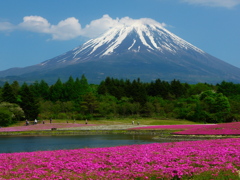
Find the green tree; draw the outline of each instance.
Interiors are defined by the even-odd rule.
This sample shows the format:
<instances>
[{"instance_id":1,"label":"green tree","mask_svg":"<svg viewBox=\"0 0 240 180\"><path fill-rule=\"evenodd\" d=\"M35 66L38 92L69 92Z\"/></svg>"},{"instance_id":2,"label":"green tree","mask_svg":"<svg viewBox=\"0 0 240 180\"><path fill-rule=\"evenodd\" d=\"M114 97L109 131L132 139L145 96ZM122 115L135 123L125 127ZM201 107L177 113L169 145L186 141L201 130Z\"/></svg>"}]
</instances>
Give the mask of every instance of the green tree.
<instances>
[{"instance_id":1,"label":"green tree","mask_svg":"<svg viewBox=\"0 0 240 180\"><path fill-rule=\"evenodd\" d=\"M91 90L89 85L88 82L88 81L84 74L81 76L80 82L81 86L81 92L83 92L83 94L90 92L90 90Z\"/></svg>"},{"instance_id":2,"label":"green tree","mask_svg":"<svg viewBox=\"0 0 240 180\"><path fill-rule=\"evenodd\" d=\"M90 92L84 95L83 96L83 101L82 101L80 106L84 113L91 114L93 114L98 107L98 102L96 96L92 93Z\"/></svg>"},{"instance_id":3,"label":"green tree","mask_svg":"<svg viewBox=\"0 0 240 180\"><path fill-rule=\"evenodd\" d=\"M109 95L100 95L99 100L98 110L99 114L106 117L109 116L115 116L117 113L117 101L116 97Z\"/></svg>"},{"instance_id":4,"label":"green tree","mask_svg":"<svg viewBox=\"0 0 240 180\"><path fill-rule=\"evenodd\" d=\"M30 89L26 83L24 83L21 88L20 90L21 102L19 103L24 112L26 118L29 119L36 119L38 117L39 111L39 105L37 99L35 98L33 93Z\"/></svg>"},{"instance_id":5,"label":"green tree","mask_svg":"<svg viewBox=\"0 0 240 180\"><path fill-rule=\"evenodd\" d=\"M39 89L38 90L39 94L42 99L47 100L49 99L49 85L43 80L41 80L39 84Z\"/></svg>"},{"instance_id":6,"label":"green tree","mask_svg":"<svg viewBox=\"0 0 240 180\"><path fill-rule=\"evenodd\" d=\"M162 97L156 96L153 97L151 96L148 97L148 102L151 102L152 103L154 107L154 111L156 115L163 117L165 117L165 114L164 107L166 103L166 99L165 101Z\"/></svg>"},{"instance_id":7,"label":"green tree","mask_svg":"<svg viewBox=\"0 0 240 180\"><path fill-rule=\"evenodd\" d=\"M6 108L0 107L0 126L8 126L12 124L12 113Z\"/></svg>"},{"instance_id":8,"label":"green tree","mask_svg":"<svg viewBox=\"0 0 240 180\"><path fill-rule=\"evenodd\" d=\"M10 83L6 82L3 87L2 92L2 100L3 102L16 103L17 101L17 99L12 88L9 84Z\"/></svg>"},{"instance_id":9,"label":"green tree","mask_svg":"<svg viewBox=\"0 0 240 180\"><path fill-rule=\"evenodd\" d=\"M145 87L140 81L140 79L136 80L138 81L134 80L133 80L130 91L131 91L131 96L134 102L138 102L143 106L147 101L147 92Z\"/></svg>"},{"instance_id":10,"label":"green tree","mask_svg":"<svg viewBox=\"0 0 240 180\"><path fill-rule=\"evenodd\" d=\"M217 116L216 118L218 122L226 122L226 121L229 116L231 110L229 100L228 102L228 98L221 93L218 93L215 100L216 116Z\"/></svg>"},{"instance_id":11,"label":"green tree","mask_svg":"<svg viewBox=\"0 0 240 180\"><path fill-rule=\"evenodd\" d=\"M63 84L61 80L59 78L56 83L50 87L50 94L49 96L51 101L55 102L59 100L59 101L63 101L64 99L64 95L63 97L64 93Z\"/></svg>"},{"instance_id":12,"label":"green tree","mask_svg":"<svg viewBox=\"0 0 240 180\"><path fill-rule=\"evenodd\" d=\"M148 85L147 89L149 97L150 96L159 96L165 99L167 99L171 90L170 87L169 83L165 81L160 81L162 80L158 79L156 80L154 81L156 82L152 82Z\"/></svg>"},{"instance_id":13,"label":"green tree","mask_svg":"<svg viewBox=\"0 0 240 180\"><path fill-rule=\"evenodd\" d=\"M221 84L217 84L217 92L220 93L221 93L228 97L231 96L240 95L240 86L239 84L235 84L231 82L229 82L223 81Z\"/></svg>"},{"instance_id":14,"label":"green tree","mask_svg":"<svg viewBox=\"0 0 240 180\"><path fill-rule=\"evenodd\" d=\"M189 89L188 88L188 93L191 97L191 95L196 95L200 94L205 91L212 90L213 90L213 86L206 83L199 83L191 85Z\"/></svg>"},{"instance_id":15,"label":"green tree","mask_svg":"<svg viewBox=\"0 0 240 180\"><path fill-rule=\"evenodd\" d=\"M20 85L19 85L18 81L14 81L11 85L14 95L17 97L18 93L20 89Z\"/></svg>"},{"instance_id":16,"label":"green tree","mask_svg":"<svg viewBox=\"0 0 240 180\"><path fill-rule=\"evenodd\" d=\"M206 113L205 114L211 115L208 117L208 121L215 122L225 122L230 114L231 109L230 108L230 104L227 97L225 96L221 93L217 93L213 91L204 91L200 96L201 103L203 107L203 109Z\"/></svg>"},{"instance_id":17,"label":"green tree","mask_svg":"<svg viewBox=\"0 0 240 180\"><path fill-rule=\"evenodd\" d=\"M0 102L0 108L4 108L8 110L8 111L12 113L11 118L12 116L12 122L15 122L23 119L24 117L24 112L20 106L16 104L6 102L2 102L1 104Z\"/></svg>"},{"instance_id":18,"label":"green tree","mask_svg":"<svg viewBox=\"0 0 240 180\"><path fill-rule=\"evenodd\" d=\"M175 80L175 78L172 82L171 80L171 94L175 96L175 98L184 97L182 96L186 95L187 89L186 90L187 85L185 85L181 84L179 80Z\"/></svg>"},{"instance_id":19,"label":"green tree","mask_svg":"<svg viewBox=\"0 0 240 180\"><path fill-rule=\"evenodd\" d=\"M64 101L73 101L75 99L76 95L75 95L77 90L75 88L75 82L73 78L71 77L73 76L70 76L67 82L63 84L63 89L64 87L63 93L64 97L63 98Z\"/></svg>"},{"instance_id":20,"label":"green tree","mask_svg":"<svg viewBox=\"0 0 240 180\"><path fill-rule=\"evenodd\" d=\"M104 81L102 81L98 87L97 91L98 93L98 94L102 95L106 95L108 91Z\"/></svg>"},{"instance_id":21,"label":"green tree","mask_svg":"<svg viewBox=\"0 0 240 180\"><path fill-rule=\"evenodd\" d=\"M155 111L155 109L154 105L150 102L146 102L143 107L142 111L146 117L146 114L148 116L152 116Z\"/></svg>"}]
</instances>

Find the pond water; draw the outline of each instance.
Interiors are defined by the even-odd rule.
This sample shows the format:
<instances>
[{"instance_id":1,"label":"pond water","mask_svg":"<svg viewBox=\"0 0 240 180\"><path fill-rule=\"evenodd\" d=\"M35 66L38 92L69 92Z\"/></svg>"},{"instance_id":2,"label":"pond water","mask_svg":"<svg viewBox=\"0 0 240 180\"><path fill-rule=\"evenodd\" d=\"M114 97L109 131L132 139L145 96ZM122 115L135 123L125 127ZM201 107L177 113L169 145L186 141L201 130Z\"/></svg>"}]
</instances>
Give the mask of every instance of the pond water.
<instances>
[{"instance_id":1,"label":"pond water","mask_svg":"<svg viewBox=\"0 0 240 180\"><path fill-rule=\"evenodd\" d=\"M157 140L153 140L151 136L147 135L125 135L114 134L110 135L85 135L53 136L0 136L0 153L26 152L51 150L68 149L86 148L103 147L107 147L124 145L141 144L145 144L157 142Z\"/></svg>"}]
</instances>

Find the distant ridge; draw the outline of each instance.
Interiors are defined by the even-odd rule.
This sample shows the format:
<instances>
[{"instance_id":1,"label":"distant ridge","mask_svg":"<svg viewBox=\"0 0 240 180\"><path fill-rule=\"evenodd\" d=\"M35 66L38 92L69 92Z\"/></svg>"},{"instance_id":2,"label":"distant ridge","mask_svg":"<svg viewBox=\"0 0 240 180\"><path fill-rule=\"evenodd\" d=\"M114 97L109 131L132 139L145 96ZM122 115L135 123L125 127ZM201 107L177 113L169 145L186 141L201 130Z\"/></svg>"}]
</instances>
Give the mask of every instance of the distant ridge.
<instances>
[{"instance_id":1,"label":"distant ridge","mask_svg":"<svg viewBox=\"0 0 240 180\"><path fill-rule=\"evenodd\" d=\"M14 68L3 71L0 71L0 78L6 80L16 80L31 81L44 79L48 82L55 81L59 78L66 80L69 76L78 77L85 74L90 83L98 83L108 77L112 77L122 79L134 79L139 78L144 81L153 81L158 78L163 80L170 81L174 79L178 79L182 82L195 83L201 82L214 83L218 83L224 80L239 83L240 81L240 69L214 57L205 52L170 32L159 23L151 19L143 18L144 19L134 20L131 23L119 25L111 29L101 36L95 39L91 39L82 45L70 51L36 65L23 68Z\"/></svg>"}]
</instances>

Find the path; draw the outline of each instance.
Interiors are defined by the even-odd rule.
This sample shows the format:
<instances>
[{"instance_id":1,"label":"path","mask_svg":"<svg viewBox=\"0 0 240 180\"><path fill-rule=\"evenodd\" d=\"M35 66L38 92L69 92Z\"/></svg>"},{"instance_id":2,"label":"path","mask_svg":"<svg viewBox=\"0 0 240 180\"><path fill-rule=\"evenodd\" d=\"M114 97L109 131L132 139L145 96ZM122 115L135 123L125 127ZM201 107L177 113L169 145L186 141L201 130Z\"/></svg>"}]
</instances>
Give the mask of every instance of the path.
<instances>
[{"instance_id":1,"label":"path","mask_svg":"<svg viewBox=\"0 0 240 180\"><path fill-rule=\"evenodd\" d=\"M88 126L77 127L67 128L61 128L57 130L125 130L131 128L140 127L144 127L148 125L96 125L92 126L94 125L90 125Z\"/></svg>"}]
</instances>

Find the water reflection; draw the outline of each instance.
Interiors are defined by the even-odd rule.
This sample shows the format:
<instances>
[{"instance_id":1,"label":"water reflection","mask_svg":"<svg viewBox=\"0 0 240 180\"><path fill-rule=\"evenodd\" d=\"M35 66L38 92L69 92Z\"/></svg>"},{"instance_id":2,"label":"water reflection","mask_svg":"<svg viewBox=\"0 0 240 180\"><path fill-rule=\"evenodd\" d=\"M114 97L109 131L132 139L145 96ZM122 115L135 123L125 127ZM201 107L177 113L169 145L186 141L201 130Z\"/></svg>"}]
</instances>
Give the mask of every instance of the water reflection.
<instances>
[{"instance_id":1,"label":"water reflection","mask_svg":"<svg viewBox=\"0 0 240 180\"><path fill-rule=\"evenodd\" d=\"M0 153L24 152L41 151L48 150L71 149L84 148L103 147L107 147L123 145L142 144L152 143L157 141L152 139L152 137L148 135L92 135L76 135L72 136L0 136Z\"/></svg>"}]
</instances>

